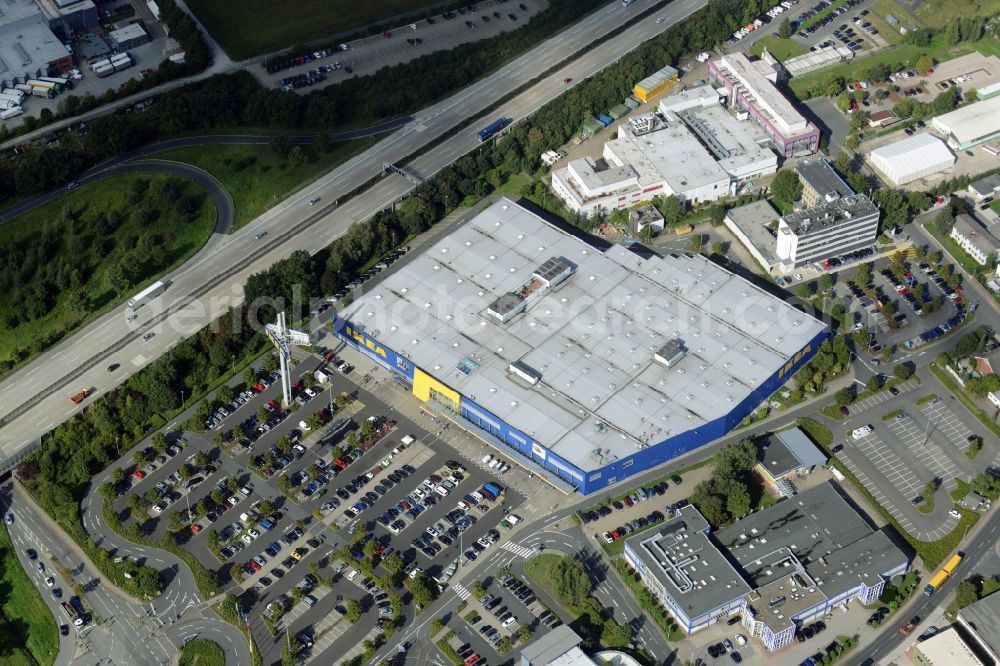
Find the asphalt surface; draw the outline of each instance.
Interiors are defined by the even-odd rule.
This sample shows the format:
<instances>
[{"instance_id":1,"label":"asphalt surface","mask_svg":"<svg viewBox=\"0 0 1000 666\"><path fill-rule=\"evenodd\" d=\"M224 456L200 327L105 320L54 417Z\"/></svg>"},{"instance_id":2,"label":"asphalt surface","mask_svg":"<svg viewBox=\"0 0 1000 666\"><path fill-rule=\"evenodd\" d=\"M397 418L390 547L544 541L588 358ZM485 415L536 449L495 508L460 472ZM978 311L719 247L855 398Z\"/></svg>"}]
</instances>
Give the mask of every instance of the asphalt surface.
<instances>
[{"instance_id":1,"label":"asphalt surface","mask_svg":"<svg viewBox=\"0 0 1000 666\"><path fill-rule=\"evenodd\" d=\"M69 624L69 636L61 638L57 664L80 664L111 663L146 665L167 663L183 643L183 638L196 631L204 638L212 638L224 648L228 663L250 664L249 645L236 628L214 617L197 594L190 571L169 553L124 542L103 526L92 535L103 546L131 556L164 570L169 582L163 594L151 603L141 604L126 599L103 583L100 574L84 564L62 530L53 528L47 518L36 513L32 504L18 500L9 483L3 487L0 502L15 514L15 523L11 527L16 546L23 557L23 549L30 546L39 552L39 559L49 563L56 559L85 590L84 603L94 611L85 626L77 628L70 623L61 609L53 603L47 589L42 584L42 593L58 624ZM50 571L63 591L65 600L73 593L66 580L56 572ZM34 569L29 569L29 576L35 576Z\"/></svg>"},{"instance_id":2,"label":"asphalt surface","mask_svg":"<svg viewBox=\"0 0 1000 666\"><path fill-rule=\"evenodd\" d=\"M126 323L124 304L51 349L0 384L0 414L4 419L0 457L9 463L19 457L40 435L84 408L70 403L67 396L84 386L105 392L229 308L242 302L242 285L249 274L261 271L296 250L318 251L345 233L350 226L383 209L415 186L399 175L386 178L339 208L336 200L381 171L385 162L395 163L540 73L553 61L578 51L654 2L640 0L627 9L613 3L456 95L417 114L411 123L269 211L237 233L227 237L165 277L171 284L162 296L144 307L138 322ZM520 119L565 90L564 78L584 79L702 6L705 0L679 0L662 12L664 23L645 20L596 47L506 103L494 114ZM408 164L409 170L427 178L478 145L476 127L469 127ZM111 362L122 365L116 373L105 372ZM155 332L153 339L143 342L142 333ZM254 238L261 231L269 232L263 240ZM318 196L321 202L311 207L308 202Z\"/></svg>"}]
</instances>

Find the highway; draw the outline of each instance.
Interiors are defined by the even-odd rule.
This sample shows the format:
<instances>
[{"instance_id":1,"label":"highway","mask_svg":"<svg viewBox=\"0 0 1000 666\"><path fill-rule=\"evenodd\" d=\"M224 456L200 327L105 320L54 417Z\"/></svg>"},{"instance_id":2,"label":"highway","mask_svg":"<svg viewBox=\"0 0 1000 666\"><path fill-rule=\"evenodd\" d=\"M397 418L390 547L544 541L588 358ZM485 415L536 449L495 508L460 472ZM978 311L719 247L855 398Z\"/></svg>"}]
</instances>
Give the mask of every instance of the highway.
<instances>
[{"instance_id":1,"label":"highway","mask_svg":"<svg viewBox=\"0 0 1000 666\"><path fill-rule=\"evenodd\" d=\"M189 262L165 277L171 284L160 299L142 308L137 321L126 323L124 305L102 317L19 370L0 384L0 416L4 424L0 434L0 468L15 462L43 434L90 404L92 398L77 407L67 397L82 387L94 388L99 396L242 300L242 285L248 275L261 271L297 250L319 251L344 234L348 228L390 205L414 186L399 175L386 178L339 207L337 200L382 171L383 163L400 161L463 120L478 113L568 55L585 48L636 13L655 4L652 0L639 0L626 9L613 3L452 97L418 113L410 123L256 219L234 235L213 238L211 252L203 251ZM585 79L703 6L706 0L678 0L658 14L666 20L657 24L652 16L594 48L504 104L495 114L520 119L565 90L564 78ZM477 146L476 127L469 127L410 163L408 168L427 178ZM105 368L116 362L122 367L110 374ZM308 201L319 196L322 203L310 208ZM142 341L145 332L155 332L153 339ZM254 238L261 230L269 233L262 239Z\"/></svg>"}]
</instances>

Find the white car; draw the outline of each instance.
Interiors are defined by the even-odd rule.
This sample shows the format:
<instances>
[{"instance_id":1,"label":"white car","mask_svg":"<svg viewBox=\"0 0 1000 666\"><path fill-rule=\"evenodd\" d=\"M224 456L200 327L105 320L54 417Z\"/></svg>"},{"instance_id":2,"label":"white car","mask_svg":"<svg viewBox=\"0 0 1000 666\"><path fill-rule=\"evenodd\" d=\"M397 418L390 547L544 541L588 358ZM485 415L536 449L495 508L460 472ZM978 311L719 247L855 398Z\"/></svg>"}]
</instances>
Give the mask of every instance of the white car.
<instances>
[{"instance_id":1,"label":"white car","mask_svg":"<svg viewBox=\"0 0 1000 666\"><path fill-rule=\"evenodd\" d=\"M54 585L54 578L52 577L47 577L45 580L46 585L49 587L53 587Z\"/></svg>"},{"instance_id":2,"label":"white car","mask_svg":"<svg viewBox=\"0 0 1000 666\"><path fill-rule=\"evenodd\" d=\"M303 391L310 397L314 397L317 395L317 391L316 391L312 388L307 388Z\"/></svg>"},{"instance_id":3,"label":"white car","mask_svg":"<svg viewBox=\"0 0 1000 666\"><path fill-rule=\"evenodd\" d=\"M502 627L506 628L510 626L516 622L517 620L516 616L512 616L508 618L502 623Z\"/></svg>"},{"instance_id":4,"label":"white car","mask_svg":"<svg viewBox=\"0 0 1000 666\"><path fill-rule=\"evenodd\" d=\"M961 515L959 511L955 509L953 509L949 511L949 515L955 518L961 518Z\"/></svg>"},{"instance_id":5,"label":"white car","mask_svg":"<svg viewBox=\"0 0 1000 666\"><path fill-rule=\"evenodd\" d=\"M301 420L299 423L299 427L305 432L311 430L311 427L307 424L305 420Z\"/></svg>"},{"instance_id":6,"label":"white car","mask_svg":"<svg viewBox=\"0 0 1000 666\"><path fill-rule=\"evenodd\" d=\"M737 634L735 637L737 644L741 646L745 646L747 641L746 640L745 636L741 634Z\"/></svg>"},{"instance_id":7,"label":"white car","mask_svg":"<svg viewBox=\"0 0 1000 666\"><path fill-rule=\"evenodd\" d=\"M494 459L492 455L487 455L483 457L481 462L485 465L487 465L491 463Z\"/></svg>"},{"instance_id":8,"label":"white car","mask_svg":"<svg viewBox=\"0 0 1000 666\"><path fill-rule=\"evenodd\" d=\"M804 276L800 273L794 273L793 278L797 281L802 281Z\"/></svg>"},{"instance_id":9,"label":"white car","mask_svg":"<svg viewBox=\"0 0 1000 666\"><path fill-rule=\"evenodd\" d=\"M656 19L656 23L659 24L663 23L664 22L664 18L663 17L659 17Z\"/></svg>"},{"instance_id":10,"label":"white car","mask_svg":"<svg viewBox=\"0 0 1000 666\"><path fill-rule=\"evenodd\" d=\"M873 429L870 425L866 425L855 429L852 431L852 435L853 439L857 440L862 438L872 433Z\"/></svg>"}]
</instances>

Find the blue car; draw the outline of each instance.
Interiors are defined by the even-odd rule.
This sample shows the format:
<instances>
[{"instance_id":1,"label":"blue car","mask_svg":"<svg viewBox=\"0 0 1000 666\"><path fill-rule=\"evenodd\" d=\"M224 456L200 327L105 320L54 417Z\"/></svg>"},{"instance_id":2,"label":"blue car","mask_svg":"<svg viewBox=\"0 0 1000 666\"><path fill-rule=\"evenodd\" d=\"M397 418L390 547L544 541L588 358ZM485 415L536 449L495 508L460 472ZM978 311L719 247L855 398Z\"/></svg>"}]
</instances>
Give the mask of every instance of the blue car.
<instances>
[{"instance_id":1,"label":"blue car","mask_svg":"<svg viewBox=\"0 0 1000 666\"><path fill-rule=\"evenodd\" d=\"M281 549L280 545L276 542L271 542L265 550L270 556L274 557L278 555Z\"/></svg>"}]
</instances>

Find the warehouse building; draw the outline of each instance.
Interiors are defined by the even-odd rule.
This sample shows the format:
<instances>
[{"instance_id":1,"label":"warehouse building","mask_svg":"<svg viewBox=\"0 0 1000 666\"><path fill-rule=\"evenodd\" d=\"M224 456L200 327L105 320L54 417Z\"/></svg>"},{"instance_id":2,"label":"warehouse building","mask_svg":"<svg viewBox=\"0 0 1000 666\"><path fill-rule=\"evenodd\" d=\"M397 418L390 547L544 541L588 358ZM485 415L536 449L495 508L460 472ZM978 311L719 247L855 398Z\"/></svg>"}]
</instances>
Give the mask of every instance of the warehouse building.
<instances>
[{"instance_id":1,"label":"warehouse building","mask_svg":"<svg viewBox=\"0 0 1000 666\"><path fill-rule=\"evenodd\" d=\"M635 96L644 103L674 87L679 82L679 73L675 68L667 66L647 77L634 86L633 92Z\"/></svg>"},{"instance_id":2,"label":"warehouse building","mask_svg":"<svg viewBox=\"0 0 1000 666\"><path fill-rule=\"evenodd\" d=\"M602 160L581 158L552 173L552 188L569 209L590 216L627 208L650 200L655 196L676 196L683 201L694 203L714 200L732 193L739 184L777 170L777 156L766 146L767 140L753 125L737 120L720 104L721 96L708 85L668 96L660 102L658 111L633 118L619 126L617 137L604 143Z\"/></svg>"},{"instance_id":3,"label":"warehouse building","mask_svg":"<svg viewBox=\"0 0 1000 666\"><path fill-rule=\"evenodd\" d=\"M827 160L820 158L809 158L798 161L794 167L802 185L801 202L806 207L816 206L825 201L830 201L843 196L854 194L853 190L846 183Z\"/></svg>"},{"instance_id":4,"label":"warehouse building","mask_svg":"<svg viewBox=\"0 0 1000 666\"><path fill-rule=\"evenodd\" d=\"M0 81L11 87L17 78L54 75L66 72L74 68L72 55L55 35L37 5L31 0L15 0L3 4L0 14Z\"/></svg>"},{"instance_id":5,"label":"warehouse building","mask_svg":"<svg viewBox=\"0 0 1000 666\"><path fill-rule=\"evenodd\" d=\"M845 62L854 58L854 51L838 43L834 43L830 45L783 61L781 65L789 77L799 76L831 65L837 62Z\"/></svg>"},{"instance_id":6,"label":"warehouse building","mask_svg":"<svg viewBox=\"0 0 1000 666\"><path fill-rule=\"evenodd\" d=\"M969 186L969 191L977 202L981 202L992 201L996 194L1000 192L1000 174L993 174L993 175L974 181Z\"/></svg>"},{"instance_id":7,"label":"warehouse building","mask_svg":"<svg viewBox=\"0 0 1000 666\"><path fill-rule=\"evenodd\" d=\"M777 72L771 64L763 60L752 61L744 52L725 55L709 61L708 66L709 81L715 86L725 88L729 98L728 103L731 108L739 107L747 111L751 119L764 130L779 154L784 157L812 154L818 149L820 133L794 106L776 86Z\"/></svg>"},{"instance_id":8,"label":"warehouse building","mask_svg":"<svg viewBox=\"0 0 1000 666\"><path fill-rule=\"evenodd\" d=\"M952 167L956 160L955 156L944 142L931 134L919 134L885 145L870 152L868 156L869 164L878 171L891 183L898 186L932 175Z\"/></svg>"},{"instance_id":9,"label":"warehouse building","mask_svg":"<svg viewBox=\"0 0 1000 666\"><path fill-rule=\"evenodd\" d=\"M1000 248L1000 241L987 229L971 216L967 214L959 214L955 218L949 237L953 239L963 250L979 264L985 266L997 253Z\"/></svg>"},{"instance_id":10,"label":"warehouse building","mask_svg":"<svg viewBox=\"0 0 1000 666\"><path fill-rule=\"evenodd\" d=\"M987 99L963 106L955 110L932 119L932 127L944 136L951 148L955 150L965 150L1000 136L1000 96L992 96Z\"/></svg>"},{"instance_id":11,"label":"warehouse building","mask_svg":"<svg viewBox=\"0 0 1000 666\"><path fill-rule=\"evenodd\" d=\"M143 45L151 41L150 37L139 22L133 22L109 32L108 36L111 40L115 48L120 52L128 51Z\"/></svg>"},{"instance_id":12,"label":"warehouse building","mask_svg":"<svg viewBox=\"0 0 1000 666\"><path fill-rule=\"evenodd\" d=\"M604 650L590 657L579 647L583 640L567 625L561 625L546 632L523 648L520 655L520 666L640 666L639 662L628 654L614 650Z\"/></svg>"},{"instance_id":13,"label":"warehouse building","mask_svg":"<svg viewBox=\"0 0 1000 666\"><path fill-rule=\"evenodd\" d=\"M624 555L649 590L663 604L686 633L696 632L737 613L749 636L758 638L769 652L793 643L798 627L855 601L863 606L876 600L890 577L906 572L910 559L883 531L877 531L832 482L826 482L742 519L725 529L714 531L694 506L684 507L658 529L642 532L624 540Z\"/></svg>"},{"instance_id":14,"label":"warehouse building","mask_svg":"<svg viewBox=\"0 0 1000 666\"><path fill-rule=\"evenodd\" d=\"M776 255L786 271L870 246L874 243L877 237L880 213L877 207L866 195L850 195L824 202L814 207L794 212L781 218L777 230Z\"/></svg>"},{"instance_id":15,"label":"warehouse building","mask_svg":"<svg viewBox=\"0 0 1000 666\"><path fill-rule=\"evenodd\" d=\"M958 623L966 632L977 647L993 666L1000 666L1000 594L993 593L958 611L957 617Z\"/></svg>"},{"instance_id":16,"label":"warehouse building","mask_svg":"<svg viewBox=\"0 0 1000 666\"><path fill-rule=\"evenodd\" d=\"M592 493L687 453L729 432L808 361L828 335L827 325L699 255L673 254L663 257L611 244L550 222L519 204L502 198L417 257L335 317L335 335L386 368L434 413L450 420L564 492Z\"/></svg>"},{"instance_id":17,"label":"warehouse building","mask_svg":"<svg viewBox=\"0 0 1000 666\"><path fill-rule=\"evenodd\" d=\"M98 25L99 17L97 8L93 0L34 0L47 21L51 30L60 30L68 36L91 29Z\"/></svg>"}]
</instances>

